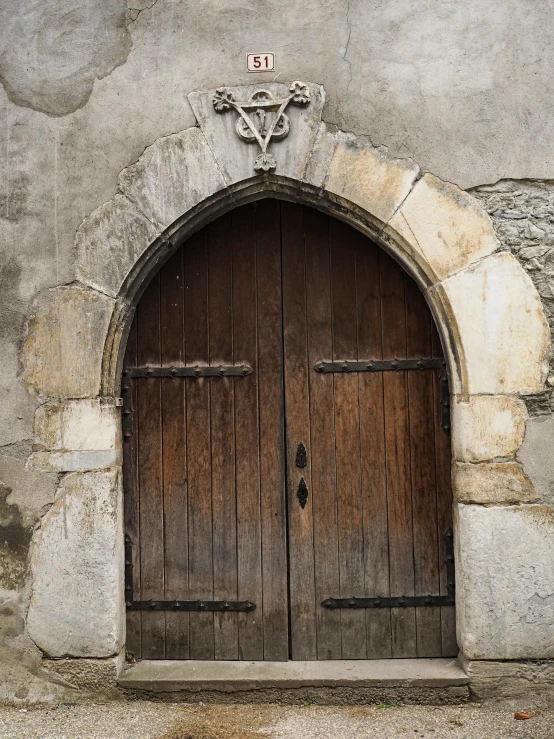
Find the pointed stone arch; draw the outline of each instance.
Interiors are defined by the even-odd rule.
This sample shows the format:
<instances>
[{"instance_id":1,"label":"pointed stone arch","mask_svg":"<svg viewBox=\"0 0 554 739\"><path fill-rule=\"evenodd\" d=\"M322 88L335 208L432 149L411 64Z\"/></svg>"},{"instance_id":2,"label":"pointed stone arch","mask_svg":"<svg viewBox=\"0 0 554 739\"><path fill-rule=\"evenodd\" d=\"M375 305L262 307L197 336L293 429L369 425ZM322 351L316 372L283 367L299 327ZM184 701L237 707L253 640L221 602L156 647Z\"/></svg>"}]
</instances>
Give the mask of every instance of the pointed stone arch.
<instances>
[{"instance_id":1,"label":"pointed stone arch","mask_svg":"<svg viewBox=\"0 0 554 739\"><path fill-rule=\"evenodd\" d=\"M189 97L199 125L156 141L120 175L118 193L84 220L76 236L76 282L47 291L39 297L29 328L23 363L27 384L43 401L36 414L35 449L29 464L37 468L69 473L62 482L64 504L58 499L35 535L32 559L34 583L27 627L42 651L54 657L109 657L124 649L123 564L120 481L121 454L119 408L120 365L133 310L150 277L191 234L216 217L242 203L269 196L302 202L346 221L382 246L415 278L425 295L439 328L449 366L453 415L453 471L457 509L458 642L465 656L474 659L554 658L554 646L544 621L534 620L524 632L517 626L533 606L509 581L528 551L513 550L513 565L504 566L512 551L504 532L520 525L528 548L553 537L553 514L536 504L537 496L514 457L525 430L526 411L522 396L541 392L545 383L550 335L538 293L513 255L502 251L489 218L474 197L420 169L412 161L393 159L364 139L331 128L321 121L325 90L310 83L311 105L290 110L291 134L272 146L278 164L274 174L257 174L253 168L256 150L236 137L233 117L216 115L211 104L214 91L194 92ZM538 557L537 587L554 592L554 572L543 562L554 561L554 544L548 543ZM493 616L509 600L512 613L500 632ZM496 538L497 548L489 563L486 531ZM256 88L232 88L237 98L247 98ZM90 630L91 613L101 614L100 628ZM283 95L286 85L265 85L276 95ZM97 518L90 528L91 508Z\"/></svg>"}]
</instances>

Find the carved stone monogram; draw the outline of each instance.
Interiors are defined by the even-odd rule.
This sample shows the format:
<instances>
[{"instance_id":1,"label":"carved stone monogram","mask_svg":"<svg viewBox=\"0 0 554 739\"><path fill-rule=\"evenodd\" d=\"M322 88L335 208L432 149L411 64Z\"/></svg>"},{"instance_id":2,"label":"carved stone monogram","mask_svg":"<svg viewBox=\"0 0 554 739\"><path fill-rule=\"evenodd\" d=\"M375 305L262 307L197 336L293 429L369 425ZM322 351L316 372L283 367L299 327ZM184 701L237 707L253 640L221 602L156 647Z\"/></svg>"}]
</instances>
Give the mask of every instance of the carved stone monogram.
<instances>
[{"instance_id":1,"label":"carved stone monogram","mask_svg":"<svg viewBox=\"0 0 554 739\"><path fill-rule=\"evenodd\" d=\"M260 89L253 92L247 102L236 101L232 90L226 87L218 88L213 96L213 103L215 110L219 113L226 112L232 108L239 113L236 123L236 132L241 139L248 143L258 143L261 149L261 154L255 159L254 170L267 172L275 169L277 164L274 156L266 151L271 140L277 141L285 138L290 130L290 119L284 112L289 103L300 105L308 105L312 97L308 85L300 81L293 81L289 88L289 95L281 98L274 98L272 93L266 89Z\"/></svg>"}]
</instances>

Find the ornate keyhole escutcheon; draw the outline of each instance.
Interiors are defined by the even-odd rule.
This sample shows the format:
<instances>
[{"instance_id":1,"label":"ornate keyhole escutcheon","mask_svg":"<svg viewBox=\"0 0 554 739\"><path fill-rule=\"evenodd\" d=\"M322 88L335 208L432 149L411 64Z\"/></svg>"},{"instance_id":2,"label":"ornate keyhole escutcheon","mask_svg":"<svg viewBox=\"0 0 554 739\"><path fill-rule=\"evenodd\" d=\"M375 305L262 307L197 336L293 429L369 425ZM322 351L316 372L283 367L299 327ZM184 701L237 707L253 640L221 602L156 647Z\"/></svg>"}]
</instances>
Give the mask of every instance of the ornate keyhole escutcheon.
<instances>
[{"instance_id":1,"label":"ornate keyhole escutcheon","mask_svg":"<svg viewBox=\"0 0 554 739\"><path fill-rule=\"evenodd\" d=\"M300 442L297 449L296 458L295 462L297 467L301 469L305 468L307 465L307 453L304 444Z\"/></svg>"},{"instance_id":2,"label":"ornate keyhole escutcheon","mask_svg":"<svg viewBox=\"0 0 554 739\"><path fill-rule=\"evenodd\" d=\"M307 485L303 477L302 477L298 486L297 495L301 508L304 509L307 503L308 497L308 490Z\"/></svg>"}]
</instances>

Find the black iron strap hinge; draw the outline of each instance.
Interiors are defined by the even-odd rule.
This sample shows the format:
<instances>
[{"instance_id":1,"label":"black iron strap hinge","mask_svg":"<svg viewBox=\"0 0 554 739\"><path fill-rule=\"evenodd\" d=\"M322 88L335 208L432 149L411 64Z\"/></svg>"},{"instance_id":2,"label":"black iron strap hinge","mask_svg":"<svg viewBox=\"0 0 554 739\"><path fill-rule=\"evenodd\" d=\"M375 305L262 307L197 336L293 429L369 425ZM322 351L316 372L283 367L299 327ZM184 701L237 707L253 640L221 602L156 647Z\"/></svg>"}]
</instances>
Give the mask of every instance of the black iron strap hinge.
<instances>
[{"instance_id":1,"label":"black iron strap hinge","mask_svg":"<svg viewBox=\"0 0 554 739\"><path fill-rule=\"evenodd\" d=\"M222 601L198 600L152 600L134 601L133 582L132 541L127 534L125 540L125 595L126 607L128 611L164 611L179 612L183 611L190 612L251 612L256 610L256 604L250 601L238 601L226 600Z\"/></svg>"},{"instance_id":2,"label":"black iron strap hinge","mask_svg":"<svg viewBox=\"0 0 554 739\"><path fill-rule=\"evenodd\" d=\"M406 358L408 359L358 360L318 361L314 367L315 371L321 374L336 373L349 373L422 370L440 369L440 393L441 427L446 434L450 434L450 398L448 378L445 359L435 358Z\"/></svg>"},{"instance_id":3,"label":"black iron strap hinge","mask_svg":"<svg viewBox=\"0 0 554 739\"><path fill-rule=\"evenodd\" d=\"M126 604L128 611L151 611L190 612L250 612L256 610L256 605L249 601L211 601L207 600L185 601L179 600L171 601L149 600L147 601L133 601Z\"/></svg>"},{"instance_id":4,"label":"black iron strap hinge","mask_svg":"<svg viewBox=\"0 0 554 739\"><path fill-rule=\"evenodd\" d=\"M188 377L196 378L205 377L245 377L251 374L253 371L251 367L245 364L239 365L206 365L159 367L146 366L136 367L127 367L123 372L123 377L140 378L165 378Z\"/></svg>"},{"instance_id":5,"label":"black iron strap hinge","mask_svg":"<svg viewBox=\"0 0 554 739\"><path fill-rule=\"evenodd\" d=\"M316 363L314 369L318 372L323 374L328 373L348 373L392 371L413 370L444 369L446 365L444 359L422 358L408 358L410 359L356 360L320 361Z\"/></svg>"},{"instance_id":6,"label":"black iron strap hinge","mask_svg":"<svg viewBox=\"0 0 554 739\"><path fill-rule=\"evenodd\" d=\"M453 533L450 528L445 535L446 572L447 590L447 595L427 595L413 596L354 598L329 598L320 603L324 607L329 609L394 608L452 606L455 602L455 577L453 543Z\"/></svg>"},{"instance_id":7,"label":"black iron strap hinge","mask_svg":"<svg viewBox=\"0 0 554 739\"><path fill-rule=\"evenodd\" d=\"M238 365L198 365L182 367L154 367L150 366L132 367L126 367L123 371L122 395L123 401L122 424L123 440L128 443L133 437L133 405L131 389L133 385L132 380L137 379L190 377L194 379L204 377L218 378L233 377L243 378L253 373L253 369L246 364Z\"/></svg>"}]
</instances>

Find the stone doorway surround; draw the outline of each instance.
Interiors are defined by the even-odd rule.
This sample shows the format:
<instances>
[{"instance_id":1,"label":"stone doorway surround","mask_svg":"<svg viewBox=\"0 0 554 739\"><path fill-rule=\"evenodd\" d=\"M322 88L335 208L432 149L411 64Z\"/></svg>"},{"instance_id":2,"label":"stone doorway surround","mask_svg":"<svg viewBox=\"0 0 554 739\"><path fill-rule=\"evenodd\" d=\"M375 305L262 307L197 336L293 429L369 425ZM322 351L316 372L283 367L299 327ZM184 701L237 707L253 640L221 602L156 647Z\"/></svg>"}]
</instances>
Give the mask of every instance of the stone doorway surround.
<instances>
[{"instance_id":1,"label":"stone doorway surround","mask_svg":"<svg viewBox=\"0 0 554 739\"><path fill-rule=\"evenodd\" d=\"M87 664L119 670L125 645L120 407L121 361L134 308L150 277L183 241L209 221L240 204L268 196L305 203L350 223L383 247L416 279L427 299L441 335L449 367L452 402L452 431L457 593L457 636L463 662L473 681L496 685L500 677L536 680L536 663L525 661L554 659L554 509L543 504L514 456L523 439L527 414L523 397L543 391L549 350L549 332L538 292L513 255L502 251L488 216L472 196L420 169L411 160L394 160L362 138L330 128L320 119L325 97L323 87L310 83L311 105L287 109L291 124L290 136L270 146L278 162L274 174L258 174L253 170L257 149L236 137L234 116L214 113L212 89L188 95L199 125L155 141L134 164L120 173L118 193L84 220L76 236L77 266L75 282L42 292L29 325L23 369L28 386L41 398L35 421L35 450L30 459L31 468L62 473L56 499L33 538L31 563L33 582L28 618L28 632L54 668L66 665L69 673L85 675ZM231 88L238 99L245 99L259 86ZM275 95L287 95L288 85L273 83L264 86ZM543 680L554 672L543 662Z\"/></svg>"}]
</instances>

